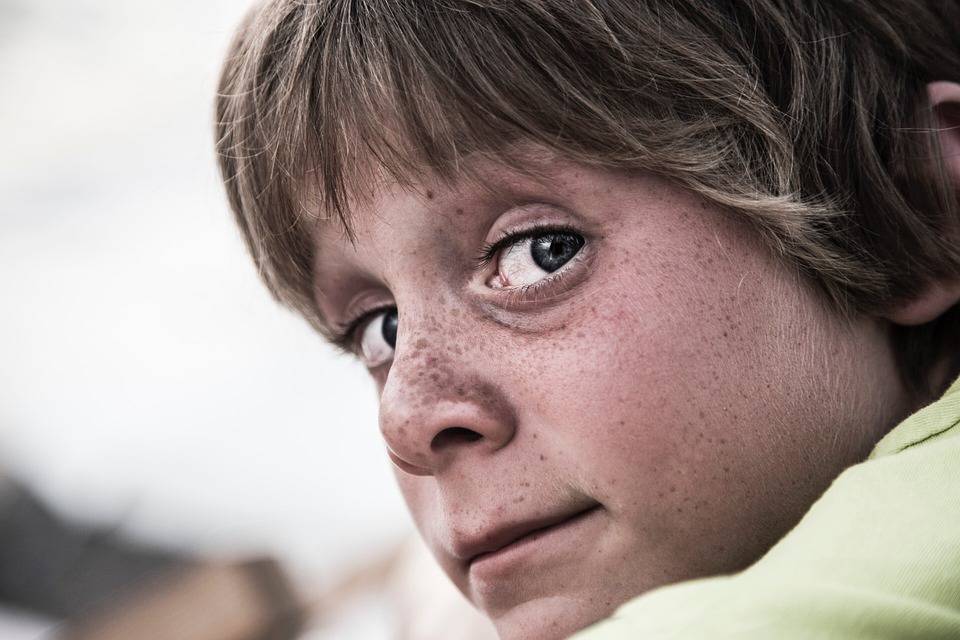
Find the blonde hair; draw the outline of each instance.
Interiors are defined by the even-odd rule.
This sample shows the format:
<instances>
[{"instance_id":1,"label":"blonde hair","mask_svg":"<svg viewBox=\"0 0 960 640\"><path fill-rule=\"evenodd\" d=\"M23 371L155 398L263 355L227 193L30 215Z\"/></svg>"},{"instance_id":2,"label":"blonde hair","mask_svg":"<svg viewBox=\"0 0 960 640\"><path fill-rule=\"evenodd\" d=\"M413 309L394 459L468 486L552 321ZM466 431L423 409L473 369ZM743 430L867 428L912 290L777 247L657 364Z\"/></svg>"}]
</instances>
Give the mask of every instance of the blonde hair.
<instances>
[{"instance_id":1,"label":"blonde hair","mask_svg":"<svg viewBox=\"0 0 960 640\"><path fill-rule=\"evenodd\" d=\"M216 146L230 203L256 264L273 295L325 331L313 294L311 225L317 219L303 210L301 195L308 184L320 194L320 214L339 217L349 231L349 196L362 190L375 169L409 185L427 170L449 180L461 175L465 155L481 153L508 161L516 143L534 143L590 165L653 171L748 219L776 252L813 280L840 314L879 313L938 278L960 275L960 201L941 160L935 120L924 87L932 80L960 81L960 4L932 0L271 0L254 7L242 24L226 59L216 103ZM959 351L960 313L956 308L927 327L899 330L895 345L905 381L919 391L934 360Z\"/></svg>"}]
</instances>

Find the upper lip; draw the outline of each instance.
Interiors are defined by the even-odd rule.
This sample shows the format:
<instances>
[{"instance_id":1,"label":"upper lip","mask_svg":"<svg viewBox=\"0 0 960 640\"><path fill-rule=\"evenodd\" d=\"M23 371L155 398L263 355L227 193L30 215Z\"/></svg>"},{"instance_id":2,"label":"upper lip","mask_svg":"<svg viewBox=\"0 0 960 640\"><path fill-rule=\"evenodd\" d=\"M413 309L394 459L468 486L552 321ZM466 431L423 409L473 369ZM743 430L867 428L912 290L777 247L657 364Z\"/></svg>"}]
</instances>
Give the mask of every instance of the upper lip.
<instances>
[{"instance_id":1,"label":"upper lip","mask_svg":"<svg viewBox=\"0 0 960 640\"><path fill-rule=\"evenodd\" d=\"M599 502L591 502L554 512L549 515L516 521L512 521L487 528L475 536L463 538L455 541L453 545L454 555L463 560L467 568L481 556L495 552L537 531L555 526L580 515L599 506Z\"/></svg>"}]
</instances>

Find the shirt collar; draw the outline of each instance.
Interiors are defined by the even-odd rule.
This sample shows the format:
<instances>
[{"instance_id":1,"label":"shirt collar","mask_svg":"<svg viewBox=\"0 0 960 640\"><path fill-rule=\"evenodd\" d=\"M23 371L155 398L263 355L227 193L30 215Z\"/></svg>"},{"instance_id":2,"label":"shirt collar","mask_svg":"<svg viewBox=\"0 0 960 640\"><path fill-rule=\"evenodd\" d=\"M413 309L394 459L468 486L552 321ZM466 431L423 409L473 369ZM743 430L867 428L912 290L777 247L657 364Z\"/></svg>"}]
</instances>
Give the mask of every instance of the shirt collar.
<instances>
[{"instance_id":1,"label":"shirt collar","mask_svg":"<svg viewBox=\"0 0 960 640\"><path fill-rule=\"evenodd\" d=\"M871 459L893 454L949 431L960 424L960 378L958 378L939 400L918 411L899 424L877 443L869 457ZM960 435L959 429L956 435Z\"/></svg>"}]
</instances>

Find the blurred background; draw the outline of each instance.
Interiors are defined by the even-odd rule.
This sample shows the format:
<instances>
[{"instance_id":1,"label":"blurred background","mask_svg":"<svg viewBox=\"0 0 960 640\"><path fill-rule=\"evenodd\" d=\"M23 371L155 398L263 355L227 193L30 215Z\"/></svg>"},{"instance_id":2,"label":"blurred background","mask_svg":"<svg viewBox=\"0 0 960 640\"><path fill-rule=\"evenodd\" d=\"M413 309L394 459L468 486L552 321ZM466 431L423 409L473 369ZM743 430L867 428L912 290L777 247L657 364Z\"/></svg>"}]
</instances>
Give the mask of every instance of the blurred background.
<instances>
[{"instance_id":1,"label":"blurred background","mask_svg":"<svg viewBox=\"0 0 960 640\"><path fill-rule=\"evenodd\" d=\"M356 567L387 553L412 531L376 430L375 392L362 367L327 348L300 319L276 306L259 282L228 212L212 152L212 99L221 58L248 1L0 0L0 342L0 469L71 526L105 528L121 538L185 554L228 559L265 553L279 560L305 593L325 589ZM394 638L390 602L374 594L307 632L309 638ZM40 638L56 626L56 618L4 604L0 608L0 638Z\"/></svg>"}]
</instances>

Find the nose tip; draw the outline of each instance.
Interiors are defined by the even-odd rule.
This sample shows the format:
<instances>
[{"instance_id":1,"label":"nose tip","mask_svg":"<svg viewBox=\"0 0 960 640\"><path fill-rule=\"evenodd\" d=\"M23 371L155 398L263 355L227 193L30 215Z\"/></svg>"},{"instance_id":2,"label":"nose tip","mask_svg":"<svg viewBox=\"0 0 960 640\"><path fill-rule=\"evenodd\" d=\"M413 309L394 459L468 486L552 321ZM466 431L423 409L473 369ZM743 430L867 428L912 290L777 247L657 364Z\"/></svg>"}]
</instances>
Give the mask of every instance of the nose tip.
<instances>
[{"instance_id":1,"label":"nose tip","mask_svg":"<svg viewBox=\"0 0 960 640\"><path fill-rule=\"evenodd\" d=\"M434 475L461 458L492 454L511 441L515 432L514 418L504 397L489 385L477 382L471 385L459 384L444 384L393 386L388 382L381 397L380 418L381 431L386 441L391 460L403 471L415 475Z\"/></svg>"}]
</instances>

